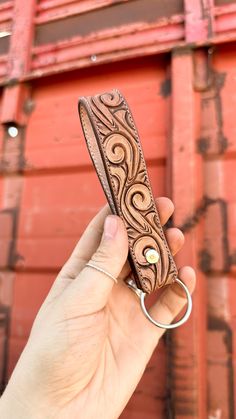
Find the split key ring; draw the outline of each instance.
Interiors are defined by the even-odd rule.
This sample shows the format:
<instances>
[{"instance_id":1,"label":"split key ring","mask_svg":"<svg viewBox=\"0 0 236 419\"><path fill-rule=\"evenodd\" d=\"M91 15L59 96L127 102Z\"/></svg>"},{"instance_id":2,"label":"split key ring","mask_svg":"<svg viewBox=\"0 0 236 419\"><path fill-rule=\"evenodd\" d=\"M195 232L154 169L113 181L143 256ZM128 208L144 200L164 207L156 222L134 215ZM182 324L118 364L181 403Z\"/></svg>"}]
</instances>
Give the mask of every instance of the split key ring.
<instances>
[{"instance_id":1,"label":"split key ring","mask_svg":"<svg viewBox=\"0 0 236 419\"><path fill-rule=\"evenodd\" d=\"M184 324L188 319L191 313L192 309L192 300L191 295L186 285L178 278L175 279L175 283L176 282L182 287L185 292L187 299L187 308L185 313L183 317L178 321L174 323L168 324L161 323L153 319L147 310L146 306L145 305L145 297L148 295L137 287L133 279L129 277L126 281L127 286L133 291L135 292L138 297L139 297L142 310L147 319L156 326L163 329L173 329L178 327Z\"/></svg>"}]
</instances>

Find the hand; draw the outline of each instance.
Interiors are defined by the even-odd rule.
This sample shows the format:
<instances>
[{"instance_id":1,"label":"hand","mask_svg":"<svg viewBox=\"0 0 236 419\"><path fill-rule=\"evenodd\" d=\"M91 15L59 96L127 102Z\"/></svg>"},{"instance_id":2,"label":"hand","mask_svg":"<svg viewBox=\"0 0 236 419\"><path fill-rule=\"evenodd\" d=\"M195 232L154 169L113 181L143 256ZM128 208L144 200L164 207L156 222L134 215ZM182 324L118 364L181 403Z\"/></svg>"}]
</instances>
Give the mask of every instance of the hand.
<instances>
[{"instance_id":1,"label":"hand","mask_svg":"<svg viewBox=\"0 0 236 419\"><path fill-rule=\"evenodd\" d=\"M123 282L130 272L130 268L126 261L128 248L126 231L120 217L109 215L109 211L106 206L90 223L69 259L59 273L35 320L28 342L20 358L7 387L0 401L0 417L4 419L35 419L78 419L114 419L118 418L135 389L164 330L155 327L147 320L141 310L137 296ZM153 317L164 323L170 323L187 302L176 284L166 288L150 311ZM166 236L173 255L182 247L184 241L183 234L175 227L166 230ZM158 198L157 204L163 226L173 212L173 204L168 198ZM189 266L179 270L179 276L192 291L194 287L195 279L194 271ZM118 284L104 274L84 265L91 259L97 265L119 278Z\"/></svg>"}]
</instances>

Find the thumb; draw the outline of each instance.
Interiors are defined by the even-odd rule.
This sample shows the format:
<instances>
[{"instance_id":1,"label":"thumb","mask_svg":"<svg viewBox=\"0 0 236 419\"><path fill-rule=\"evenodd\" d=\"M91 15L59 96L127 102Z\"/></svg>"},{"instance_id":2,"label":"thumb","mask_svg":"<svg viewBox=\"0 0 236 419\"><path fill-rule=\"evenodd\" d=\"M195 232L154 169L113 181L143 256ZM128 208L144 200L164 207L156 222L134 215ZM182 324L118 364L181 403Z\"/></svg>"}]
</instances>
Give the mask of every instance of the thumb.
<instances>
[{"instance_id":1,"label":"thumb","mask_svg":"<svg viewBox=\"0 0 236 419\"><path fill-rule=\"evenodd\" d=\"M126 229L121 219L115 215L108 215L105 220L101 241L96 251L88 262L92 264L94 267L85 266L78 276L71 285L74 289L78 304L78 298L81 298L84 307L90 307L93 311L101 309L105 306L109 295L116 282L104 272L106 272L117 279L126 261L128 253L128 241ZM94 268L95 267L103 271L100 271Z\"/></svg>"}]
</instances>

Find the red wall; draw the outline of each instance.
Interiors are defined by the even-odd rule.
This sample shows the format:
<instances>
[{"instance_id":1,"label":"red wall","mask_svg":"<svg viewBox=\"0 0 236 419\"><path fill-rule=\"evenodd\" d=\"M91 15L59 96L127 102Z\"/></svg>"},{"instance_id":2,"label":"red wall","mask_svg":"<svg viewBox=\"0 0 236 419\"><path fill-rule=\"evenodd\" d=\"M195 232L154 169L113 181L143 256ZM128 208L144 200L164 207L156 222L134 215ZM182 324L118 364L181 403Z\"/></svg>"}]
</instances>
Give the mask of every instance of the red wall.
<instances>
[{"instance_id":1,"label":"red wall","mask_svg":"<svg viewBox=\"0 0 236 419\"><path fill-rule=\"evenodd\" d=\"M194 297L194 306L191 318L187 324L163 338L122 418L148 419L172 417L183 419L196 418L234 418L236 382L235 353L236 321L235 287L236 243L236 134L235 113L236 91L236 6L233 1L220 0L208 2L196 1L154 1L148 0L95 2L91 0L73 1L31 0L0 1L0 31L7 30L12 34L0 39L0 200L0 382L3 387L25 344L34 318L58 271L69 255L89 220L106 201L88 155L77 114L78 96L98 93L117 87L123 92L130 106L139 130L155 196L167 195L172 198L176 208L173 223L184 231L186 238L185 246L176 259L178 265L191 264L197 269L198 284ZM112 16L112 21L96 24L96 13ZM8 135L8 125L18 126L19 133L15 140ZM79 33L84 18L91 27L90 33ZM66 32L60 23L72 25L70 37Z\"/></svg>"}]
</instances>

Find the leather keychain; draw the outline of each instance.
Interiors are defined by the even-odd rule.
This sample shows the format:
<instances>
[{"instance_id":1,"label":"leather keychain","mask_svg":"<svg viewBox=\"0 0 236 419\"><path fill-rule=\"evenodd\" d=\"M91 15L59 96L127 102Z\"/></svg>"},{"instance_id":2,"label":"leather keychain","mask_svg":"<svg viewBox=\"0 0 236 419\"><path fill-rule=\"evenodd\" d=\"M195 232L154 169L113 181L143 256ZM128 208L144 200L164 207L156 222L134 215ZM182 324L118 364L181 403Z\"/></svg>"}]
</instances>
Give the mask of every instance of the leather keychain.
<instances>
[{"instance_id":1,"label":"leather keychain","mask_svg":"<svg viewBox=\"0 0 236 419\"><path fill-rule=\"evenodd\" d=\"M128 105L121 93L117 89L110 92L79 98L79 114L84 134L89 152L112 212L121 217L127 230L129 246L129 260L133 274L133 279L127 280L127 285L140 297L141 307L145 315L152 323L161 328L170 329L177 327L185 322L189 317L192 307L191 296L186 286L177 276L178 272L169 248L162 228L152 192L144 158L137 130ZM162 324L152 318L145 307L145 297L156 289L176 282L185 290L188 304L186 312L182 319L175 323L169 324Z\"/></svg>"}]
</instances>

